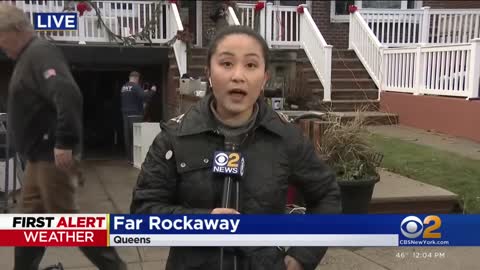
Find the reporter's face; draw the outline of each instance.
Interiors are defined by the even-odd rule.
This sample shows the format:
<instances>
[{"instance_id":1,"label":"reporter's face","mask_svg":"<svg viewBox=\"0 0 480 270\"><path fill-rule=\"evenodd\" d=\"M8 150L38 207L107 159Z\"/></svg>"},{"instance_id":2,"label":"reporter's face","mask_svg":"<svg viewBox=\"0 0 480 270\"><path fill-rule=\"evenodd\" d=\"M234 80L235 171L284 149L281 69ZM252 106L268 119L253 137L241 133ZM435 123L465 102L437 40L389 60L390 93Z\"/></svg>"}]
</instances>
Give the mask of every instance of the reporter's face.
<instances>
[{"instance_id":1,"label":"reporter's face","mask_svg":"<svg viewBox=\"0 0 480 270\"><path fill-rule=\"evenodd\" d=\"M241 114L247 114L251 113L252 109L264 86L268 78L267 72L265 70L265 61L260 43L253 38L245 34L231 34L219 42L215 51L211 58L209 72L213 94L216 100L217 106L216 110L220 115L230 117Z\"/></svg>"}]
</instances>

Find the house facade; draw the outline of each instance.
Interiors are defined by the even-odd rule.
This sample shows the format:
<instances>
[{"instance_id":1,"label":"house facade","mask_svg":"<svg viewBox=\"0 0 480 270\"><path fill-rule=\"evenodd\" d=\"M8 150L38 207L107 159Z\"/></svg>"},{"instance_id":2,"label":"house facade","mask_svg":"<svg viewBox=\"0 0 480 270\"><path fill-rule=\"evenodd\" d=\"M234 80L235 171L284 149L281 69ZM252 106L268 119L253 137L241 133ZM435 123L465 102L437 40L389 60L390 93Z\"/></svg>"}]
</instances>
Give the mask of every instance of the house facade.
<instances>
[{"instance_id":1,"label":"house facade","mask_svg":"<svg viewBox=\"0 0 480 270\"><path fill-rule=\"evenodd\" d=\"M381 1L280 1L179 1L90 1L97 7L84 11L79 18L79 30L71 32L38 32L42 36L51 39L63 50L84 93L85 101L85 122L93 145L121 145L121 127L118 90L125 81L130 70L139 70L144 76L144 83L156 84L160 90L150 112L152 121L167 119L185 111L185 103L196 101L196 97L181 95L177 92L182 74L203 78L208 41L219 25L214 16L224 15L227 23L249 25L262 33L273 51L272 66L273 81L278 81L280 86L272 86L273 92L280 88L288 106L284 109L350 111L366 106L373 117L385 117L383 123L401 123L421 128L432 129L480 141L480 127L472 124L479 114L478 91L474 92L472 85L478 85L478 71L473 59L480 59L475 39L479 38L480 1L421 1L403 0ZM4 0L21 8L32 18L34 12L78 12L79 1ZM6 89L13 63L0 55L0 88ZM224 3L235 2L233 12ZM349 9L350 4L356 6L358 11ZM178 33L191 33L180 38ZM460 44L457 49L452 49L452 44ZM98 28L99 17L102 22Z\"/></svg>"}]
</instances>

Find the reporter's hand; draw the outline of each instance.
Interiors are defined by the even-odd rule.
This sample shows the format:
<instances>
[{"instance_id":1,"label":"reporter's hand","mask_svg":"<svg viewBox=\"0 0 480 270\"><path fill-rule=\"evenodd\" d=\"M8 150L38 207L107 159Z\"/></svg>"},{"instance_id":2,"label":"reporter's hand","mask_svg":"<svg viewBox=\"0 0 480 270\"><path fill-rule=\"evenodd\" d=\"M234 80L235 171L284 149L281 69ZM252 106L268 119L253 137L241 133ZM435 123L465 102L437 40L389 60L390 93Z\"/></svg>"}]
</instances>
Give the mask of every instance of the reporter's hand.
<instances>
[{"instance_id":1,"label":"reporter's hand","mask_svg":"<svg viewBox=\"0 0 480 270\"><path fill-rule=\"evenodd\" d=\"M216 208L212 210L211 214L240 214L237 210L229 208Z\"/></svg>"},{"instance_id":2,"label":"reporter's hand","mask_svg":"<svg viewBox=\"0 0 480 270\"><path fill-rule=\"evenodd\" d=\"M72 168L73 164L72 150L70 149L62 149L54 148L54 152L55 164L58 168L67 172Z\"/></svg>"},{"instance_id":3,"label":"reporter's hand","mask_svg":"<svg viewBox=\"0 0 480 270\"><path fill-rule=\"evenodd\" d=\"M289 255L287 255L286 257L285 255L284 262L287 270L303 270L303 266L293 257Z\"/></svg>"}]
</instances>

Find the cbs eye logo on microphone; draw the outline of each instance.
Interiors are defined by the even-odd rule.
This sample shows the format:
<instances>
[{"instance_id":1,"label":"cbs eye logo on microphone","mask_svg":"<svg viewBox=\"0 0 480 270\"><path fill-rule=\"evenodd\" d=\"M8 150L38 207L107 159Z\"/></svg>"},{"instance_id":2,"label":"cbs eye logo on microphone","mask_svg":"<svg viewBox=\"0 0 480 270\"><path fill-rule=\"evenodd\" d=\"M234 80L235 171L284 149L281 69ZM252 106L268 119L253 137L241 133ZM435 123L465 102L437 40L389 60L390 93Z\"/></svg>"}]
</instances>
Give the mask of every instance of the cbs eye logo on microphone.
<instances>
[{"instance_id":1,"label":"cbs eye logo on microphone","mask_svg":"<svg viewBox=\"0 0 480 270\"><path fill-rule=\"evenodd\" d=\"M441 244L440 241L430 241L428 242L424 239L442 239L442 234L440 230L442 225L442 221L440 217L435 215L428 215L423 220L416 216L409 216L405 218L401 221L400 228L401 234L409 240L400 240L400 244ZM420 238L420 241L416 240Z\"/></svg>"},{"instance_id":2,"label":"cbs eye logo on microphone","mask_svg":"<svg viewBox=\"0 0 480 270\"><path fill-rule=\"evenodd\" d=\"M214 158L213 173L220 173L232 175L236 175L243 176L244 173L245 161L241 154L237 152L224 152L218 151L214 153Z\"/></svg>"}]
</instances>

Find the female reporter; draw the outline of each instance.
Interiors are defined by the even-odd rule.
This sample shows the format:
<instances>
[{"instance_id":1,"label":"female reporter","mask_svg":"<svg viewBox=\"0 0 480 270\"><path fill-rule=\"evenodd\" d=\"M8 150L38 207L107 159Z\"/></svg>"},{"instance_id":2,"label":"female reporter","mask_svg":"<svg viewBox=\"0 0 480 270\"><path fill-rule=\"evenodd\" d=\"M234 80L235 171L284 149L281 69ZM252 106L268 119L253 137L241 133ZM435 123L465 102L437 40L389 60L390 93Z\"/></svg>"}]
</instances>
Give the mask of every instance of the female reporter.
<instances>
[{"instance_id":1,"label":"female reporter","mask_svg":"<svg viewBox=\"0 0 480 270\"><path fill-rule=\"evenodd\" d=\"M299 129L286 121L265 103L261 95L268 78L269 49L264 39L251 29L240 26L224 28L212 42L208 52L207 73L212 90L185 114L162 124L162 131L155 139L143 164L133 195L131 213L154 214L284 214L288 184L292 184L302 191L307 207L307 213L341 213L339 190L333 173L316 155L312 144L304 137ZM285 252L275 247L225 248L224 269L232 269L234 255L240 265L238 269L266 270L277 269L314 269L325 254L327 248L313 247L292 247ZM224 176L212 172L213 156L215 151L221 151L226 141L239 146L239 151L245 159L245 169L240 184L239 210L221 207ZM218 248L177 248L171 248L166 269L219 269L220 262Z\"/></svg>"}]
</instances>

